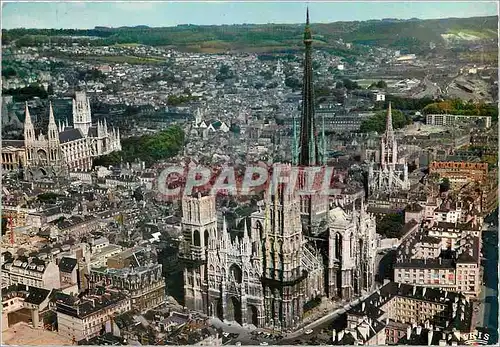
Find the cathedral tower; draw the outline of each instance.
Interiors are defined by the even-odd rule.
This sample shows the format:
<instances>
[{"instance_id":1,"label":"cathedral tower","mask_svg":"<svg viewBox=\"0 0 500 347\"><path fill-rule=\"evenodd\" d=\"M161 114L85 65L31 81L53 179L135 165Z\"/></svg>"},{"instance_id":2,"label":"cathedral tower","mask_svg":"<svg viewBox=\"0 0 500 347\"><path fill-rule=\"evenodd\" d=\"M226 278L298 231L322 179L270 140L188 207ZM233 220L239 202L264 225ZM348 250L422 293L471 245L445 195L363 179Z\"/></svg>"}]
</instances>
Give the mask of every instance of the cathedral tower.
<instances>
[{"instance_id":1,"label":"cathedral tower","mask_svg":"<svg viewBox=\"0 0 500 347\"><path fill-rule=\"evenodd\" d=\"M57 165L61 160L61 154L59 136L58 128L55 121L52 104L53 103L49 102L49 113L48 136L48 153L49 161Z\"/></svg>"},{"instance_id":2,"label":"cathedral tower","mask_svg":"<svg viewBox=\"0 0 500 347\"><path fill-rule=\"evenodd\" d=\"M300 215L299 201L293 193L288 192L285 185L281 184L267 195L264 232L262 236L263 272L263 280L267 325L280 329L287 329L296 325L302 318L307 271L302 268L302 255L304 244ZM281 172L286 173L290 166L283 166Z\"/></svg>"},{"instance_id":3,"label":"cathedral tower","mask_svg":"<svg viewBox=\"0 0 500 347\"><path fill-rule=\"evenodd\" d=\"M185 196L182 200L182 238L179 255L185 264L184 273L184 292L185 306L195 310L206 312L208 303L206 295L207 291L206 285L207 281L207 254L210 247L209 240L216 240L217 228L217 220L215 199L214 195L202 196L198 194L195 196Z\"/></svg>"},{"instance_id":4,"label":"cathedral tower","mask_svg":"<svg viewBox=\"0 0 500 347\"><path fill-rule=\"evenodd\" d=\"M73 101L73 123L75 129L80 129L84 137L88 136L89 129L92 125L91 117L90 100L86 96L86 92L76 92Z\"/></svg>"}]
</instances>

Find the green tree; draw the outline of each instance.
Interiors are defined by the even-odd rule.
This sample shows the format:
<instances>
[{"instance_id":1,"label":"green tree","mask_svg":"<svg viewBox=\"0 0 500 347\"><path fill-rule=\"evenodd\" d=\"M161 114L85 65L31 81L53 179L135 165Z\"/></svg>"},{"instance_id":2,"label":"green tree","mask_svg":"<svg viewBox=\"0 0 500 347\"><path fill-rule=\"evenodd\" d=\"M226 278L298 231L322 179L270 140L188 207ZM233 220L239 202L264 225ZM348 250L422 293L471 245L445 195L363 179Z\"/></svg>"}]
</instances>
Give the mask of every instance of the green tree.
<instances>
[{"instance_id":1,"label":"green tree","mask_svg":"<svg viewBox=\"0 0 500 347\"><path fill-rule=\"evenodd\" d=\"M285 80L285 85L288 87L293 89L294 90L298 90L302 88L302 83L298 78L294 77L287 77Z\"/></svg>"},{"instance_id":2,"label":"green tree","mask_svg":"<svg viewBox=\"0 0 500 347\"><path fill-rule=\"evenodd\" d=\"M2 69L2 77L9 78L17 75L17 73L15 69L11 67L6 67L8 68Z\"/></svg>"},{"instance_id":3,"label":"green tree","mask_svg":"<svg viewBox=\"0 0 500 347\"><path fill-rule=\"evenodd\" d=\"M369 89L377 88L379 89L383 89L387 88L387 85L385 81L381 80L380 81L372 83L368 88Z\"/></svg>"},{"instance_id":4,"label":"green tree","mask_svg":"<svg viewBox=\"0 0 500 347\"><path fill-rule=\"evenodd\" d=\"M403 236L401 233L404 225L404 213L391 213L393 214L388 214L381 218L376 224L376 232L381 235L387 238L399 238Z\"/></svg>"},{"instance_id":5,"label":"green tree","mask_svg":"<svg viewBox=\"0 0 500 347\"><path fill-rule=\"evenodd\" d=\"M342 82L344 87L349 90L360 89L360 86L355 82L349 79L343 79Z\"/></svg>"},{"instance_id":6,"label":"green tree","mask_svg":"<svg viewBox=\"0 0 500 347\"><path fill-rule=\"evenodd\" d=\"M383 110L378 112L374 115L368 118L363 121L360 127L360 132L365 133L373 132L382 133L386 130L387 110ZM406 117L400 110L392 109L392 121L394 129L399 129L404 127L412 122L410 118Z\"/></svg>"},{"instance_id":7,"label":"green tree","mask_svg":"<svg viewBox=\"0 0 500 347\"><path fill-rule=\"evenodd\" d=\"M94 166L103 166L118 165L122 160L125 162L144 161L148 166L156 161L166 159L176 155L182 148L184 144L184 132L179 126L172 126L167 129L152 135L147 135L125 138L122 142L122 152L114 152L108 155L96 159L93 163Z\"/></svg>"},{"instance_id":8,"label":"green tree","mask_svg":"<svg viewBox=\"0 0 500 347\"><path fill-rule=\"evenodd\" d=\"M442 193L446 192L450 190L450 181L447 177L443 178L440 184L440 192Z\"/></svg>"}]
</instances>

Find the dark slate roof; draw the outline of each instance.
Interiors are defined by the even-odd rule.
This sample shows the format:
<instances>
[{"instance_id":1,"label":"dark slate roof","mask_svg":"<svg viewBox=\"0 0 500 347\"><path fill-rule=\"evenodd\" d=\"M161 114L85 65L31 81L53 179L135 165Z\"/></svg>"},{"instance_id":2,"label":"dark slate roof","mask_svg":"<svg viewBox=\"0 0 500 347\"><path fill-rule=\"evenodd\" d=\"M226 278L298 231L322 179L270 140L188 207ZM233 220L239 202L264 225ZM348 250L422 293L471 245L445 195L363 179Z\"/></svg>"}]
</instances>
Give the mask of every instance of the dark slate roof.
<instances>
[{"instance_id":1,"label":"dark slate roof","mask_svg":"<svg viewBox=\"0 0 500 347\"><path fill-rule=\"evenodd\" d=\"M5 147L10 146L19 148L23 148L24 146L24 140L3 140L2 142L2 146Z\"/></svg>"},{"instance_id":2,"label":"dark slate roof","mask_svg":"<svg viewBox=\"0 0 500 347\"><path fill-rule=\"evenodd\" d=\"M112 333L106 333L103 335L95 336L87 340L88 339L83 339L79 341L78 340L78 345L117 345L115 346L123 345L127 345L126 340L121 337L114 336Z\"/></svg>"},{"instance_id":3,"label":"dark slate roof","mask_svg":"<svg viewBox=\"0 0 500 347\"><path fill-rule=\"evenodd\" d=\"M81 139L83 138L83 136L80 130L71 128L70 129L63 130L65 131L59 133L59 139L60 143L65 143Z\"/></svg>"},{"instance_id":4,"label":"dark slate roof","mask_svg":"<svg viewBox=\"0 0 500 347\"><path fill-rule=\"evenodd\" d=\"M60 262L59 265L59 269L61 272L70 273L71 273L77 264L77 260L73 258L65 257L63 257Z\"/></svg>"},{"instance_id":5,"label":"dark slate roof","mask_svg":"<svg viewBox=\"0 0 500 347\"><path fill-rule=\"evenodd\" d=\"M412 327L411 334L410 336L405 335L400 339L398 341L398 345L414 345L423 346L427 345L436 346L440 345L440 341L446 341L446 345L450 345L455 342L459 345L465 345L465 341L463 339L459 339L454 333L433 330L420 326Z\"/></svg>"},{"instance_id":6,"label":"dark slate roof","mask_svg":"<svg viewBox=\"0 0 500 347\"><path fill-rule=\"evenodd\" d=\"M406 211L411 212L419 212L423 210L424 209L420 204L416 203L412 203L406 207Z\"/></svg>"},{"instance_id":7,"label":"dark slate roof","mask_svg":"<svg viewBox=\"0 0 500 347\"><path fill-rule=\"evenodd\" d=\"M91 126L88 131L88 132L87 136L90 137L97 137L98 135L98 131L97 126Z\"/></svg>"},{"instance_id":8,"label":"dark slate roof","mask_svg":"<svg viewBox=\"0 0 500 347\"><path fill-rule=\"evenodd\" d=\"M27 299L26 297L25 302L31 303L32 304L39 305L48 297L51 292L50 290L39 288L33 287L29 287Z\"/></svg>"},{"instance_id":9,"label":"dark slate roof","mask_svg":"<svg viewBox=\"0 0 500 347\"><path fill-rule=\"evenodd\" d=\"M450 324L449 328L454 327L461 331L470 331L472 320L472 305L461 293L444 291L440 289L424 287L392 282L389 282L367 298L364 302L359 303L353 307L348 311L348 315L367 316L375 320L379 319L383 315L382 306L395 297L401 297L430 302L439 303L448 307L442 312ZM457 304L457 314L453 318L451 313L453 304Z\"/></svg>"}]
</instances>

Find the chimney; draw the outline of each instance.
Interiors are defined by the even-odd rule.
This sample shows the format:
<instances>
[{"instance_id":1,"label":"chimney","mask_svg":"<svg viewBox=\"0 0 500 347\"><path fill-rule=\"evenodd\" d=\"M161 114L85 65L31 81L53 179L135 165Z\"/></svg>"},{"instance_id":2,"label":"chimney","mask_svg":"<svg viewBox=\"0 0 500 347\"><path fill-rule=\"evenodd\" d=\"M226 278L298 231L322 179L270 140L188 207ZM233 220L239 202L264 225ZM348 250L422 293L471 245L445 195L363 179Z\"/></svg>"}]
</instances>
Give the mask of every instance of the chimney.
<instances>
[{"instance_id":1,"label":"chimney","mask_svg":"<svg viewBox=\"0 0 500 347\"><path fill-rule=\"evenodd\" d=\"M407 339L409 340L411 336L412 331L412 327L410 326L407 327L407 332L406 336L407 334Z\"/></svg>"},{"instance_id":2,"label":"chimney","mask_svg":"<svg viewBox=\"0 0 500 347\"><path fill-rule=\"evenodd\" d=\"M431 329L429 329L428 334L427 344L430 346L432 344L433 334L433 330Z\"/></svg>"},{"instance_id":3,"label":"chimney","mask_svg":"<svg viewBox=\"0 0 500 347\"><path fill-rule=\"evenodd\" d=\"M335 342L336 342L336 331L337 330L333 329L332 334L332 341Z\"/></svg>"},{"instance_id":4,"label":"chimney","mask_svg":"<svg viewBox=\"0 0 500 347\"><path fill-rule=\"evenodd\" d=\"M424 287L422 293L422 294L425 298L426 288L427 287Z\"/></svg>"},{"instance_id":5,"label":"chimney","mask_svg":"<svg viewBox=\"0 0 500 347\"><path fill-rule=\"evenodd\" d=\"M362 302L361 311L364 312L365 310L365 302Z\"/></svg>"},{"instance_id":6,"label":"chimney","mask_svg":"<svg viewBox=\"0 0 500 347\"><path fill-rule=\"evenodd\" d=\"M416 292L416 287L414 284L413 289L413 296L415 296Z\"/></svg>"}]
</instances>

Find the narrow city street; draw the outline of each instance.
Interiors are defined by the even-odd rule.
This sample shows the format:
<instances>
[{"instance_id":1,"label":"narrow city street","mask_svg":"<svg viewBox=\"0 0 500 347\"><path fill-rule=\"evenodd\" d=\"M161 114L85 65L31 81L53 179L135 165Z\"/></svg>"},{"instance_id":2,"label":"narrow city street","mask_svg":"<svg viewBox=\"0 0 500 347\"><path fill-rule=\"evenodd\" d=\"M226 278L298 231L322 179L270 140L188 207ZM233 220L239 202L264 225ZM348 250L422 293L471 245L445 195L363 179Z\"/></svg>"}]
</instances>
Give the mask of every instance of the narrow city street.
<instances>
[{"instance_id":1,"label":"narrow city street","mask_svg":"<svg viewBox=\"0 0 500 347\"><path fill-rule=\"evenodd\" d=\"M490 343L496 343L498 340L498 228L491 226L493 227L488 227L483 230L483 255L485 259L484 266L484 284L482 287L481 294L479 299L480 303L478 315L477 326L488 329L491 336Z\"/></svg>"}]
</instances>

